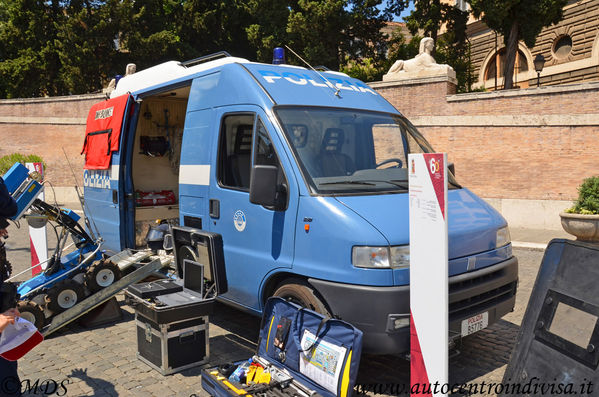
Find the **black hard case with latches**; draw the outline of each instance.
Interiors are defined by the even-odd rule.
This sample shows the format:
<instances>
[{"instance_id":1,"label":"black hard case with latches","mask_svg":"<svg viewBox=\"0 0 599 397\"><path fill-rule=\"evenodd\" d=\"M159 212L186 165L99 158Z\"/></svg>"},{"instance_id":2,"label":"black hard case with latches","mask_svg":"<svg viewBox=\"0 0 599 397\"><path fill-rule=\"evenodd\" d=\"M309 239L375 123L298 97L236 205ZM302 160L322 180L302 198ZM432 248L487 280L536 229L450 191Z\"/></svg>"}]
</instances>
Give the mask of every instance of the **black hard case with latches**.
<instances>
[{"instance_id":1,"label":"black hard case with latches","mask_svg":"<svg viewBox=\"0 0 599 397\"><path fill-rule=\"evenodd\" d=\"M138 290L134 291L128 289L126 293L129 301L135 309L135 316L138 350L137 354L138 358L162 374L167 375L208 362L209 356L209 316L212 312L216 297L227 290L226 275L221 235L187 227L172 227L171 231L175 256L175 262L180 277L183 278L183 260L187 259L204 265L204 288L202 293L185 288L178 292L155 296L150 299L141 299L139 291L151 289L149 285L132 287ZM158 280L153 283L172 282L167 280ZM182 279L174 282L184 285Z\"/></svg>"}]
</instances>

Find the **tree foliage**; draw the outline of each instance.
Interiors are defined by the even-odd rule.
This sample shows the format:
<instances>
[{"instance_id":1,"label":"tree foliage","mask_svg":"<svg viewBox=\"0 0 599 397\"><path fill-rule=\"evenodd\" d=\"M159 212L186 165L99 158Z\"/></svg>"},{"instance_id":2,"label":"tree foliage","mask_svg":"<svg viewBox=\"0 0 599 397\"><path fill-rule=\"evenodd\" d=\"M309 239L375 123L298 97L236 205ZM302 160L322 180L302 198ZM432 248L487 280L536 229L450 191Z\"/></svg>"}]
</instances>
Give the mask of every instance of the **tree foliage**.
<instances>
[{"instance_id":1,"label":"tree foliage","mask_svg":"<svg viewBox=\"0 0 599 397\"><path fill-rule=\"evenodd\" d=\"M356 64L368 60L379 75L387 61L387 42L380 30L393 13L402 11L407 2L402 0L43 0L0 0L0 97L31 97L76 94L100 90L116 74L123 74L126 63L136 63L139 70L171 59L184 60L223 50L233 55L270 63L273 47L287 45L313 65L322 65L338 70L350 62ZM301 64L300 60L288 52L287 59L289 63Z\"/></svg>"},{"instance_id":2,"label":"tree foliage","mask_svg":"<svg viewBox=\"0 0 599 397\"><path fill-rule=\"evenodd\" d=\"M427 37L431 37L435 43L435 49L433 55L438 63L450 64L456 72L458 83L458 92L469 91L472 83L472 69L470 59L470 48L466 33L466 27L469 13L462 11L454 6L453 2L442 2L438 0L417 0L414 9L407 19L407 25L412 34L420 33ZM444 32L441 36L437 35L444 26Z\"/></svg>"},{"instance_id":3,"label":"tree foliage","mask_svg":"<svg viewBox=\"0 0 599 397\"><path fill-rule=\"evenodd\" d=\"M351 76L359 79L363 81L380 81L383 75L388 71L395 61L400 59L404 60L413 58L418 55L419 49L420 36L413 36L410 41L406 41L402 31L398 29L392 32L390 37L386 39L387 51L387 57L377 60L370 58L362 58L354 60L346 58L345 63L339 70Z\"/></svg>"},{"instance_id":4,"label":"tree foliage","mask_svg":"<svg viewBox=\"0 0 599 397\"><path fill-rule=\"evenodd\" d=\"M563 8L569 0L469 0L475 17L481 17L482 21L492 29L503 35L507 53L504 71L504 88L508 89L513 87L513 75L518 43L521 39L530 48L534 47L536 39L543 28L559 22L563 17Z\"/></svg>"}]
</instances>

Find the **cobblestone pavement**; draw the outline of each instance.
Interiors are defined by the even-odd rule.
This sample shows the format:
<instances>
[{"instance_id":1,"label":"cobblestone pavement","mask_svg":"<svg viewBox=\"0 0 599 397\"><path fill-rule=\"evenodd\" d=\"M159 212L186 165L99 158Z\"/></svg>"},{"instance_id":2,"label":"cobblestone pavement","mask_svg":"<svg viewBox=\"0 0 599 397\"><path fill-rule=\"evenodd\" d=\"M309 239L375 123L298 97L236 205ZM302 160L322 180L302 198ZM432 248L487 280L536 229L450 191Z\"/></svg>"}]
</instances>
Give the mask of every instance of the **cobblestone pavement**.
<instances>
[{"instance_id":1,"label":"cobblestone pavement","mask_svg":"<svg viewBox=\"0 0 599 397\"><path fill-rule=\"evenodd\" d=\"M200 368L192 368L176 374L164 377L144 364L136 358L136 339L133 309L125 304L121 293L117 298L123 314L123 319L110 325L93 328L85 328L78 324L73 324L52 335L19 362L19 372L22 380L38 381L49 379L65 386L67 396L192 396L206 396L200 385ZM500 382L510 357L543 253L538 251L514 249L520 263L520 280L515 311L509 314L497 323L463 340L458 349L460 353L450 359L449 375L450 383L485 382ZM219 304L210 318L210 357L213 364L245 359L253 354L260 324L259 319ZM409 384L409 363L398 356L377 356L363 355L357 383L368 384ZM16 269L23 269L30 261L27 235L25 230L15 230L11 227L11 236L8 242L9 257ZM64 395L64 389L58 387L58 395Z\"/></svg>"}]
</instances>

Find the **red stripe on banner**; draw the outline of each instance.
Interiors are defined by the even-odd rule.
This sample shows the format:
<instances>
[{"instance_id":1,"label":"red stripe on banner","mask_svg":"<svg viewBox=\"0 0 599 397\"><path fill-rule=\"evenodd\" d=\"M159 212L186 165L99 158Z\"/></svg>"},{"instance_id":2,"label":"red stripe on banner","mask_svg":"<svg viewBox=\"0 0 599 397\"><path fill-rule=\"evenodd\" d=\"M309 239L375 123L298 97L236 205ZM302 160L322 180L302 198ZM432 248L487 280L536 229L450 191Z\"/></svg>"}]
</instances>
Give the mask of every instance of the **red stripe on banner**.
<instances>
[{"instance_id":1,"label":"red stripe on banner","mask_svg":"<svg viewBox=\"0 0 599 397\"><path fill-rule=\"evenodd\" d=\"M41 266L33 267L34 266L40 263L35 247L35 246L30 236L30 248L31 256L32 276L34 276L41 272Z\"/></svg>"},{"instance_id":2,"label":"red stripe on banner","mask_svg":"<svg viewBox=\"0 0 599 397\"><path fill-rule=\"evenodd\" d=\"M27 353L44 340L43 336L38 330L25 341L20 345L12 349L2 353L0 356L5 359L9 361L16 361L23 357Z\"/></svg>"},{"instance_id":3,"label":"red stripe on banner","mask_svg":"<svg viewBox=\"0 0 599 397\"><path fill-rule=\"evenodd\" d=\"M429 380L422 354L414 320L410 312L410 385L411 395L431 395Z\"/></svg>"},{"instance_id":4,"label":"red stripe on banner","mask_svg":"<svg viewBox=\"0 0 599 397\"><path fill-rule=\"evenodd\" d=\"M429 175L431 179L434 189L443 216L445 219L444 177L444 169L445 165L443 159L443 154L438 154L424 153L423 155Z\"/></svg>"}]
</instances>

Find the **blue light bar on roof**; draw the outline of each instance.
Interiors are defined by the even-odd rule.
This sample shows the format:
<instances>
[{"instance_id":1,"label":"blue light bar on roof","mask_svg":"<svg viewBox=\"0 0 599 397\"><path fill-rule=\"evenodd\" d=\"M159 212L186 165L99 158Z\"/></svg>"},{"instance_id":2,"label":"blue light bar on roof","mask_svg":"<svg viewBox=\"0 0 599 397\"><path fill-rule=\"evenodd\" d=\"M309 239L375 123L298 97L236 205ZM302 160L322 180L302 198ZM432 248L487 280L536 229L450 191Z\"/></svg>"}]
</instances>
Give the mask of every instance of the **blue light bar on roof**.
<instances>
[{"instance_id":1,"label":"blue light bar on roof","mask_svg":"<svg viewBox=\"0 0 599 397\"><path fill-rule=\"evenodd\" d=\"M272 63L275 65L284 64L285 62L285 52L284 48L280 47L276 47L273 51L273 59Z\"/></svg>"}]
</instances>

